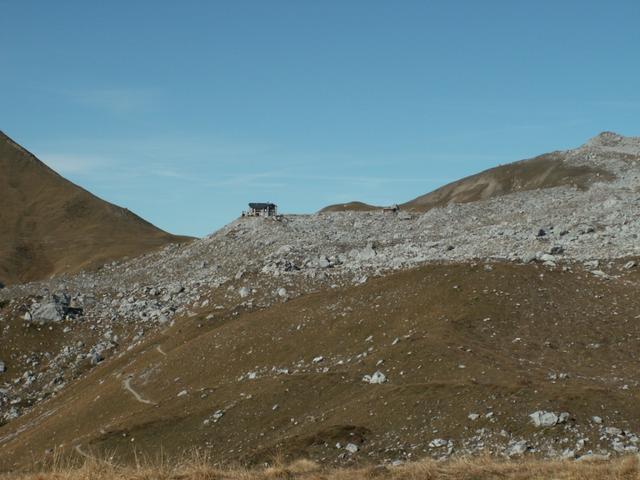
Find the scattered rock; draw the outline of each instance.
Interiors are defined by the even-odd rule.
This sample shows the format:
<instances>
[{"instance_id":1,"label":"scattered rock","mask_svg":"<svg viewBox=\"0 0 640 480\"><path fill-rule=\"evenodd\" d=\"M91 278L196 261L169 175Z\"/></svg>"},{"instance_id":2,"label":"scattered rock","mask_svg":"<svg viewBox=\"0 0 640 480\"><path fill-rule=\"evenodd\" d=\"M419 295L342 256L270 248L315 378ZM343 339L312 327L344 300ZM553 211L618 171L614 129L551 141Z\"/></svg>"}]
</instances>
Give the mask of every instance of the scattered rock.
<instances>
[{"instance_id":1,"label":"scattered rock","mask_svg":"<svg viewBox=\"0 0 640 480\"><path fill-rule=\"evenodd\" d=\"M528 444L525 440L521 440L508 445L506 452L507 456L512 457L519 456L525 453L529 448Z\"/></svg>"},{"instance_id":2,"label":"scattered rock","mask_svg":"<svg viewBox=\"0 0 640 480\"><path fill-rule=\"evenodd\" d=\"M359 446L353 443L349 443L345 446L345 450L349 451L348 452L353 454L358 452L359 450Z\"/></svg>"},{"instance_id":3,"label":"scattered rock","mask_svg":"<svg viewBox=\"0 0 640 480\"><path fill-rule=\"evenodd\" d=\"M554 246L549 250L549 254L552 255L561 255L563 252L564 254L564 247L560 246Z\"/></svg>"},{"instance_id":4,"label":"scattered rock","mask_svg":"<svg viewBox=\"0 0 640 480\"><path fill-rule=\"evenodd\" d=\"M565 423L569 418L569 414L565 412L558 414L552 412L542 411L537 411L529 415L529 416L533 424L537 427L549 427L553 426L557 424Z\"/></svg>"},{"instance_id":5,"label":"scattered rock","mask_svg":"<svg viewBox=\"0 0 640 480\"><path fill-rule=\"evenodd\" d=\"M36 323L45 324L52 322L58 322L64 319L69 310L70 297L63 293L62 295L53 295L46 301L36 306L30 313L30 320Z\"/></svg>"},{"instance_id":6,"label":"scattered rock","mask_svg":"<svg viewBox=\"0 0 640 480\"><path fill-rule=\"evenodd\" d=\"M374 384L382 384L386 382L387 380L386 376L380 371L376 371L373 375L365 375L362 380L367 383Z\"/></svg>"},{"instance_id":7,"label":"scattered rock","mask_svg":"<svg viewBox=\"0 0 640 480\"><path fill-rule=\"evenodd\" d=\"M432 440L429 444L430 447L435 448L439 448L447 446L449 442L446 440L441 438L437 438Z\"/></svg>"},{"instance_id":8,"label":"scattered rock","mask_svg":"<svg viewBox=\"0 0 640 480\"><path fill-rule=\"evenodd\" d=\"M91 365L97 365L103 361L104 361L104 358L101 353L97 352L93 352L88 355Z\"/></svg>"},{"instance_id":9,"label":"scattered rock","mask_svg":"<svg viewBox=\"0 0 640 480\"><path fill-rule=\"evenodd\" d=\"M599 266L599 261L597 260L591 260L583 262L583 266L587 269L590 270L594 270L598 268Z\"/></svg>"}]
</instances>

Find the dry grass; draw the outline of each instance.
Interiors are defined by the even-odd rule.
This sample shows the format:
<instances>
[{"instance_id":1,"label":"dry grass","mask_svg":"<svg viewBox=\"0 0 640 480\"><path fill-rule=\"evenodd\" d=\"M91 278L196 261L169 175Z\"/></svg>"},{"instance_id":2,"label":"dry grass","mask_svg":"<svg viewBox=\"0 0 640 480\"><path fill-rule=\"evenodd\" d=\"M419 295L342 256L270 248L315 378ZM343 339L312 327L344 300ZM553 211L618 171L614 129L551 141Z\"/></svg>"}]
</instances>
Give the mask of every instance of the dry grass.
<instances>
[{"instance_id":1,"label":"dry grass","mask_svg":"<svg viewBox=\"0 0 640 480\"><path fill-rule=\"evenodd\" d=\"M207 458L199 457L171 465L166 461L140 462L135 466L119 466L109 461L88 458L83 464L69 464L55 458L49 467L41 472L0 474L0 480L286 480L350 480L373 479L414 480L581 480L599 479L616 480L640 479L640 462L638 456L630 456L608 461L577 462L573 461L552 461L531 459L524 461L509 461L475 457L442 462L426 460L393 467L374 466L355 468L325 468L310 460L301 460L285 465L276 463L268 467L251 469L236 467L222 468L212 466Z\"/></svg>"}]
</instances>

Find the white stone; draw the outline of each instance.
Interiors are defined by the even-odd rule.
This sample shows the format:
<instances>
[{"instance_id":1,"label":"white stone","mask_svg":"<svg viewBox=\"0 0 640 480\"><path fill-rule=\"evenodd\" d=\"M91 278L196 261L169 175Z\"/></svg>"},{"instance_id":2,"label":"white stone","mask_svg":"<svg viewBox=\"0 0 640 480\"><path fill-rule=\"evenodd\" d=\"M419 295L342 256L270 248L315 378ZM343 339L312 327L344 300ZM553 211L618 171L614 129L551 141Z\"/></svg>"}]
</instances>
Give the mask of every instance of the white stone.
<instances>
[{"instance_id":1,"label":"white stone","mask_svg":"<svg viewBox=\"0 0 640 480\"><path fill-rule=\"evenodd\" d=\"M382 384L386 382L387 380L386 376L381 372L380 371L376 371L373 375L365 375L362 380L365 382L372 384Z\"/></svg>"},{"instance_id":2,"label":"white stone","mask_svg":"<svg viewBox=\"0 0 640 480\"><path fill-rule=\"evenodd\" d=\"M523 439L512 444L507 448L506 453L509 457L519 456L525 453L529 449L527 442Z\"/></svg>"},{"instance_id":3,"label":"white stone","mask_svg":"<svg viewBox=\"0 0 640 480\"><path fill-rule=\"evenodd\" d=\"M344 449L353 454L354 453L358 452L359 448L356 444L352 443L348 443L345 447L346 448Z\"/></svg>"},{"instance_id":4,"label":"white stone","mask_svg":"<svg viewBox=\"0 0 640 480\"><path fill-rule=\"evenodd\" d=\"M429 444L430 447L435 448L440 448L448 445L448 441L444 439L441 438L437 438L432 440Z\"/></svg>"},{"instance_id":5,"label":"white stone","mask_svg":"<svg viewBox=\"0 0 640 480\"><path fill-rule=\"evenodd\" d=\"M529 415L533 424L537 427L548 427L556 425L559 421L559 417L555 413L551 412L541 411L537 411Z\"/></svg>"}]
</instances>

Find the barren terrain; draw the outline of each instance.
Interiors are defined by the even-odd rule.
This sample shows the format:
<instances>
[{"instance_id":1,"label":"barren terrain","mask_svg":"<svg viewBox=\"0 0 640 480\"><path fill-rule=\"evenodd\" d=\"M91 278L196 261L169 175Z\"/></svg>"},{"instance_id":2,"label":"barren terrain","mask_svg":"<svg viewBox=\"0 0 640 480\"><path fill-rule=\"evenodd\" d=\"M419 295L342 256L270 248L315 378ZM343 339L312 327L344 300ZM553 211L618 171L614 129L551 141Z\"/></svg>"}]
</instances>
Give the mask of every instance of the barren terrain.
<instances>
[{"instance_id":1,"label":"barren terrain","mask_svg":"<svg viewBox=\"0 0 640 480\"><path fill-rule=\"evenodd\" d=\"M285 215L281 218L240 218L204 239L166 246L134 258L111 262L95 269L0 289L0 471L46 468L54 457L73 462L99 456L127 466L161 451L174 458L196 450L209 458L208 468L281 462L314 461L324 470L335 466L391 468L424 459L424 478L450 478L460 458L474 457L602 460L635 455L640 447L640 411L636 401L640 380L635 363L640 339L640 139L604 133L578 148L503 167L457 183L421 201L426 211L403 207L397 215L371 211L327 211L313 215ZM560 478L584 478L577 463L544 463L522 467L528 472L553 472ZM614 460L592 469L629 479L638 474L635 460ZM487 467L498 479L508 464ZM312 475L349 475L312 471ZM428 459L448 461L439 467ZM398 470L398 478L415 478Z\"/></svg>"}]
</instances>

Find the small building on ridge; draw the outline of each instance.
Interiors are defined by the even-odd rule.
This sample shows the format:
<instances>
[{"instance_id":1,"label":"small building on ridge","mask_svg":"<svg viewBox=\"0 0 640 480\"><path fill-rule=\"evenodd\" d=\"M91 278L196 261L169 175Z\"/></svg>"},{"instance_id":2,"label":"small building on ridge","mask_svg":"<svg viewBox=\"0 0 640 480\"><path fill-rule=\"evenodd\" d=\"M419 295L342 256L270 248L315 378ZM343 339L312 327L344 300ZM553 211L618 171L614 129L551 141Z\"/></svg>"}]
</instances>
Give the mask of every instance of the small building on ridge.
<instances>
[{"instance_id":1,"label":"small building on ridge","mask_svg":"<svg viewBox=\"0 0 640 480\"><path fill-rule=\"evenodd\" d=\"M249 211L243 212L242 216L265 217L273 217L277 216L277 205L273 203L249 203Z\"/></svg>"}]
</instances>

